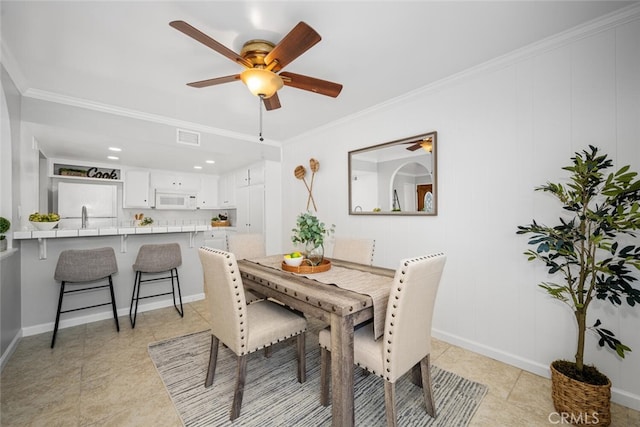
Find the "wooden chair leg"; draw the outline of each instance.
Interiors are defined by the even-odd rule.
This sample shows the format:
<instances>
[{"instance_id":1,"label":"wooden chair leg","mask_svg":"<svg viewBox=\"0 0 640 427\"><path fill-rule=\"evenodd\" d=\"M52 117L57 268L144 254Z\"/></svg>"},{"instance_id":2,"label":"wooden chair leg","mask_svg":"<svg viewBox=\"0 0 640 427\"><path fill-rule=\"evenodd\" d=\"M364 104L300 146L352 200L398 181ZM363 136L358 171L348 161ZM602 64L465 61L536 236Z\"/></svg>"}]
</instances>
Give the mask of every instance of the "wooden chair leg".
<instances>
[{"instance_id":1,"label":"wooden chair leg","mask_svg":"<svg viewBox=\"0 0 640 427\"><path fill-rule=\"evenodd\" d=\"M305 342L306 336L305 332L303 332L297 336L297 349L298 367L297 378L299 383L304 383L306 380L306 357Z\"/></svg>"},{"instance_id":2,"label":"wooden chair leg","mask_svg":"<svg viewBox=\"0 0 640 427\"><path fill-rule=\"evenodd\" d=\"M421 360L420 365L423 393L427 412L431 417L435 418L436 416L435 402L434 402L432 385L430 369L430 355L427 355Z\"/></svg>"},{"instance_id":3,"label":"wooden chair leg","mask_svg":"<svg viewBox=\"0 0 640 427\"><path fill-rule=\"evenodd\" d=\"M211 335L211 339L210 354L208 369L205 383L205 387L210 387L213 383L216 366L217 360L218 349L219 341L214 335Z\"/></svg>"},{"instance_id":4,"label":"wooden chair leg","mask_svg":"<svg viewBox=\"0 0 640 427\"><path fill-rule=\"evenodd\" d=\"M329 399L330 370L331 359L330 352L325 348L321 346L321 371L320 375L321 383L321 387L320 402L322 406L328 406L330 402Z\"/></svg>"},{"instance_id":5,"label":"wooden chair leg","mask_svg":"<svg viewBox=\"0 0 640 427\"><path fill-rule=\"evenodd\" d=\"M236 419L240 414L246 377L247 355L243 355L241 356L237 356L237 375L236 384L230 419L232 421Z\"/></svg>"},{"instance_id":6,"label":"wooden chair leg","mask_svg":"<svg viewBox=\"0 0 640 427\"><path fill-rule=\"evenodd\" d=\"M420 363L418 363L412 367L411 372L411 380L413 384L419 387L422 387L422 381Z\"/></svg>"},{"instance_id":7,"label":"wooden chair leg","mask_svg":"<svg viewBox=\"0 0 640 427\"><path fill-rule=\"evenodd\" d=\"M395 394L395 384L385 380L384 382L385 396L385 405L386 411L387 427L396 427L396 421Z\"/></svg>"},{"instance_id":8,"label":"wooden chair leg","mask_svg":"<svg viewBox=\"0 0 640 427\"><path fill-rule=\"evenodd\" d=\"M272 354L272 346L269 346L264 348L264 357L266 358L270 358Z\"/></svg>"}]
</instances>

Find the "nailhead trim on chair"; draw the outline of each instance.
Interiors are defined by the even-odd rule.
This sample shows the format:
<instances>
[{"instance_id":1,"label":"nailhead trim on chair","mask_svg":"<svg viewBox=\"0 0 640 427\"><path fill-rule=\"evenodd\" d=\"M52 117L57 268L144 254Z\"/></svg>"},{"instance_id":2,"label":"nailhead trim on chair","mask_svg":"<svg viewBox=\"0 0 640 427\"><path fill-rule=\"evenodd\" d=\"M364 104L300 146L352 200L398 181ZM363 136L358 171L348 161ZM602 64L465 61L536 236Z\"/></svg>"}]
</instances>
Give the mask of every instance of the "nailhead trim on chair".
<instances>
[{"instance_id":1,"label":"nailhead trim on chair","mask_svg":"<svg viewBox=\"0 0 640 427\"><path fill-rule=\"evenodd\" d=\"M442 253L437 253L426 256L422 256L407 260L403 265L403 267L408 267L410 263L411 263L443 255ZM377 373L372 369L359 363L356 365L375 375L376 375L390 382L390 377L385 375L385 373ZM386 339L388 344L392 344L392 337L394 324L392 320L388 325L388 327L385 332L386 334ZM400 273L403 277L406 273L406 269L403 268ZM393 302L392 306L394 310L397 309L397 303ZM392 319L396 317L396 313L392 310L391 315ZM385 369L387 375L391 373L390 368ZM401 277L398 281L402 284L405 280ZM398 292L402 292L402 286L397 288ZM387 354L391 355L391 350L387 348ZM396 302L399 298L398 294L394 298ZM387 357L385 362L389 363L390 359ZM324 347L329 350L331 348Z\"/></svg>"},{"instance_id":2,"label":"nailhead trim on chair","mask_svg":"<svg viewBox=\"0 0 640 427\"><path fill-rule=\"evenodd\" d=\"M237 275L236 269L232 269L234 263L228 262L229 271L233 276L231 281L235 282L234 289L236 289L236 297L240 296L239 286L242 286L242 281ZM237 308L240 312L239 316L241 319L240 323L241 327L240 332L244 334L244 320L242 320L245 316L246 304L243 305L240 298L236 299ZM279 338L275 341L271 341L270 345L286 340L302 333L306 332L306 328L305 328L295 333ZM246 349L246 343L241 343L242 350L240 356L248 354L262 349L269 346L261 346L252 350L253 349ZM202 247L202 249L219 254L224 254L229 260L230 258L229 253L224 251L219 251L213 248L206 247ZM240 339L244 341L246 337L242 335Z\"/></svg>"},{"instance_id":3,"label":"nailhead trim on chair","mask_svg":"<svg viewBox=\"0 0 640 427\"><path fill-rule=\"evenodd\" d=\"M405 261L403 265L404 268L401 271L401 276L399 280L400 285L404 283L404 279L403 277L407 272L406 267L413 263L427 259L432 258L443 255L442 253L437 253L429 255L413 258ZM393 334L393 321L391 321L387 329L387 341L390 345L392 341L391 338ZM398 293L402 292L403 288L401 285L397 289ZM392 305L394 310L397 309L397 304L395 301ZM387 375L391 373L391 369L386 368ZM399 300L399 295L395 295L394 299L397 301ZM395 312L392 311L391 316L393 318L395 318ZM386 377L382 377L386 379L384 380L390 381L390 377L388 376ZM386 361L388 364L391 360L387 357ZM390 349L386 351L390 356L391 352Z\"/></svg>"}]
</instances>

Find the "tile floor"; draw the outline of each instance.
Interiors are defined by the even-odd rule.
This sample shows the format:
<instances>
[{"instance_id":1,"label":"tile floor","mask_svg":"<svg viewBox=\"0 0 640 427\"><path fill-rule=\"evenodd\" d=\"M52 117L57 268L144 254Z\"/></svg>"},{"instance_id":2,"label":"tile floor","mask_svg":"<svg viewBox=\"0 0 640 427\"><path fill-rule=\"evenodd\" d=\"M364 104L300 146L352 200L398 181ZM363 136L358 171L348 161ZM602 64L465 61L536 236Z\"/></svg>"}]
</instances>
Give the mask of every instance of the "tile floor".
<instances>
[{"instance_id":1,"label":"tile floor","mask_svg":"<svg viewBox=\"0 0 640 427\"><path fill-rule=\"evenodd\" d=\"M132 330L127 317L120 318L121 332L116 334L112 319L60 330L54 350L49 348L51 333L23 338L2 372L0 383L0 426L180 426L181 422L147 353L148 343L207 329L208 313L203 300L185 305L185 317L180 320L173 307L138 314L136 329ZM549 380L441 341L434 341L432 363L442 368L487 385L489 391L471 422L470 426L546 426L559 424L556 418L549 419L549 414L554 411L551 401ZM612 403L613 427L640 426L640 413Z\"/></svg>"}]
</instances>

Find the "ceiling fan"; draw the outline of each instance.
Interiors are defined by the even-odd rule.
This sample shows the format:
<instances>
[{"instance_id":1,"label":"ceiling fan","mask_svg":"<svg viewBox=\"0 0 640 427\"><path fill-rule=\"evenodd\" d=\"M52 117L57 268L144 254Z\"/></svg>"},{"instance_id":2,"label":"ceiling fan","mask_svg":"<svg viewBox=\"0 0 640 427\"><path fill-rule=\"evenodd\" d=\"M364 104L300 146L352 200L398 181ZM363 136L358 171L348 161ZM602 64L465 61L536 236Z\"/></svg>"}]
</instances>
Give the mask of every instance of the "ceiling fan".
<instances>
[{"instance_id":1,"label":"ceiling fan","mask_svg":"<svg viewBox=\"0 0 640 427\"><path fill-rule=\"evenodd\" d=\"M277 92L284 85L336 98L342 89L343 85L303 75L287 72L278 72L321 40L320 35L306 23L300 22L277 44L264 40L250 40L244 44L240 54L236 53L189 24L180 20L172 21L169 25L233 61L245 67L245 70L238 74L220 77L188 83L190 87L201 88L240 80L244 82L252 93L262 99L266 110L273 110L281 107Z\"/></svg>"},{"instance_id":2,"label":"ceiling fan","mask_svg":"<svg viewBox=\"0 0 640 427\"><path fill-rule=\"evenodd\" d=\"M408 144L414 144L405 148L410 151L414 151L422 148L423 149L428 152L432 152L433 148L433 139L432 137L428 137L424 139L416 142L415 140L407 143Z\"/></svg>"}]
</instances>

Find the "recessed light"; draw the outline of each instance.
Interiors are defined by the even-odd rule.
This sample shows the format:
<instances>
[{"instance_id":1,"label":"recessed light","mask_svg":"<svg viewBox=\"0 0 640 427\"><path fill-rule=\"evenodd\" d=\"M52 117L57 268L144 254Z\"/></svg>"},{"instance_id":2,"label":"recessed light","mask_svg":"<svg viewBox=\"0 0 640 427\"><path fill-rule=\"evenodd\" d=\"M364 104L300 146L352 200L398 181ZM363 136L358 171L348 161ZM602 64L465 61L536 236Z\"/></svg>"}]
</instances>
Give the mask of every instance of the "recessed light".
<instances>
[{"instance_id":1,"label":"recessed light","mask_svg":"<svg viewBox=\"0 0 640 427\"><path fill-rule=\"evenodd\" d=\"M202 166L195 166L192 168L197 169L202 169Z\"/></svg>"},{"instance_id":2,"label":"recessed light","mask_svg":"<svg viewBox=\"0 0 640 427\"><path fill-rule=\"evenodd\" d=\"M119 160L119 157L115 156L107 156L108 159L113 160Z\"/></svg>"},{"instance_id":3,"label":"recessed light","mask_svg":"<svg viewBox=\"0 0 640 427\"><path fill-rule=\"evenodd\" d=\"M122 151L122 149L117 147L109 147L109 150L112 151L118 152Z\"/></svg>"},{"instance_id":4,"label":"recessed light","mask_svg":"<svg viewBox=\"0 0 640 427\"><path fill-rule=\"evenodd\" d=\"M214 164L216 162L213 160L206 160L206 163L210 164Z\"/></svg>"}]
</instances>

